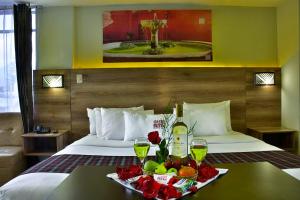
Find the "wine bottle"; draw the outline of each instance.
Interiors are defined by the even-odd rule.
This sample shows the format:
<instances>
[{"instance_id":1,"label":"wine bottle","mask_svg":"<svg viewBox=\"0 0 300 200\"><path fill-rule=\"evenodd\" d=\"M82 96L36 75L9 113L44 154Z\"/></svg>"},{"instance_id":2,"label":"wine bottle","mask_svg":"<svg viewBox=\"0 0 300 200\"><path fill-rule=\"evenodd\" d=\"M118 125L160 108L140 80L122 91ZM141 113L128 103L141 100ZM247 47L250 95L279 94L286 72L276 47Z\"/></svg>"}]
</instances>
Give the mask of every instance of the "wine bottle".
<instances>
[{"instance_id":1,"label":"wine bottle","mask_svg":"<svg viewBox=\"0 0 300 200\"><path fill-rule=\"evenodd\" d=\"M171 155L176 158L186 158L188 155L188 129L187 125L183 122L183 113L182 106L178 104L176 104L176 123L172 126L173 142L172 140L171 151Z\"/></svg>"}]
</instances>

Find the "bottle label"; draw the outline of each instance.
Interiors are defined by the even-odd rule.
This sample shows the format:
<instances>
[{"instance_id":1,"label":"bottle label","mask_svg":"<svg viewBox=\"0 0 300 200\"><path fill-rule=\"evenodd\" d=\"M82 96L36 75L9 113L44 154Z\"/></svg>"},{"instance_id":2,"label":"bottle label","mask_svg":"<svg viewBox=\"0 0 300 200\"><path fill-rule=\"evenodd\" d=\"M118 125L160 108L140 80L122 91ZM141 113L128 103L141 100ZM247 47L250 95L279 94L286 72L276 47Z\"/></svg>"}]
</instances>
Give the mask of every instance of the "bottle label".
<instances>
[{"instance_id":1,"label":"bottle label","mask_svg":"<svg viewBox=\"0 0 300 200\"><path fill-rule=\"evenodd\" d=\"M177 157L183 158L187 156L188 143L187 140L187 128L184 126L177 126L173 128L173 140L171 148L171 155L173 155Z\"/></svg>"}]
</instances>

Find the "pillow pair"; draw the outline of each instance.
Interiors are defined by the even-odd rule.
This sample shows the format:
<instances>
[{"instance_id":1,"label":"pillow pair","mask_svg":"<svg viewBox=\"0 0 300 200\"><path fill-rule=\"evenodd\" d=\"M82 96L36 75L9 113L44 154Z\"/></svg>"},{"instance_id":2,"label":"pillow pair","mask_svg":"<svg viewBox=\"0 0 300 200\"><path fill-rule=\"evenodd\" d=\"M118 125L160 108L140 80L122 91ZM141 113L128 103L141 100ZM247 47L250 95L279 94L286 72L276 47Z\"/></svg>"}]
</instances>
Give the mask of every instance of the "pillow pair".
<instances>
[{"instance_id":1,"label":"pillow pair","mask_svg":"<svg viewBox=\"0 0 300 200\"><path fill-rule=\"evenodd\" d=\"M123 111L143 112L145 107L141 106L140 107L122 108L95 108L93 109L87 108L88 118L89 116L90 128L90 133L95 135L95 133L98 137L102 137L105 139L119 140L123 140L124 138L125 127L124 120ZM152 113L154 112L152 111L146 111Z\"/></svg>"},{"instance_id":2,"label":"pillow pair","mask_svg":"<svg viewBox=\"0 0 300 200\"><path fill-rule=\"evenodd\" d=\"M230 113L230 101L222 101L224 102L213 103L199 104L183 103L184 120L188 127L192 127L195 123L195 125L193 132L193 136L212 135L224 135L229 133L232 131Z\"/></svg>"}]
</instances>

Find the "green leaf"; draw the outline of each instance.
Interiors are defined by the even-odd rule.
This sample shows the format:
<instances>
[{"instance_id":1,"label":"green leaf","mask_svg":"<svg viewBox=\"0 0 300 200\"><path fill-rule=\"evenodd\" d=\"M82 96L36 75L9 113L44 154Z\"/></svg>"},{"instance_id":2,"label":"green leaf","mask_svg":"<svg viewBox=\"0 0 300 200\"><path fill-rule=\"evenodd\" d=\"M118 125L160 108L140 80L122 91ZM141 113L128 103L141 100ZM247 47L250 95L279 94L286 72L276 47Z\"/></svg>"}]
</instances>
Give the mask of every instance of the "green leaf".
<instances>
[{"instance_id":1,"label":"green leaf","mask_svg":"<svg viewBox=\"0 0 300 200\"><path fill-rule=\"evenodd\" d=\"M169 153L168 149L166 148L164 152L164 155L165 159L168 157Z\"/></svg>"},{"instance_id":2,"label":"green leaf","mask_svg":"<svg viewBox=\"0 0 300 200\"><path fill-rule=\"evenodd\" d=\"M159 147L160 149L164 149L166 145L166 139L164 139L160 142Z\"/></svg>"}]
</instances>

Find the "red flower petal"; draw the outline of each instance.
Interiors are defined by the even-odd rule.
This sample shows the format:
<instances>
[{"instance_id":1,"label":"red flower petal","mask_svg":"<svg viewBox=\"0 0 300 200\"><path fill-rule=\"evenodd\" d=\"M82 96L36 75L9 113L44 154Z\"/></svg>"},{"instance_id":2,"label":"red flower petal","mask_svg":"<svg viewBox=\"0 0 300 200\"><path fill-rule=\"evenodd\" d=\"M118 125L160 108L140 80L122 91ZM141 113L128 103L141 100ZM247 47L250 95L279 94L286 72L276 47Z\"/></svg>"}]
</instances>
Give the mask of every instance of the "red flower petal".
<instances>
[{"instance_id":1,"label":"red flower petal","mask_svg":"<svg viewBox=\"0 0 300 200\"><path fill-rule=\"evenodd\" d=\"M176 183L177 181L178 183L178 179L174 177L173 177L169 180L168 185L172 185Z\"/></svg>"},{"instance_id":2,"label":"red flower petal","mask_svg":"<svg viewBox=\"0 0 300 200\"><path fill-rule=\"evenodd\" d=\"M119 178L122 180L126 180L133 177L138 176L143 174L141 167L137 165L133 165L131 166L126 168L125 166L124 168L118 167L116 169L116 173L117 173Z\"/></svg>"},{"instance_id":3,"label":"red flower petal","mask_svg":"<svg viewBox=\"0 0 300 200\"><path fill-rule=\"evenodd\" d=\"M143 194L144 198L151 199L155 198L157 195L157 191L153 189L151 189L143 191Z\"/></svg>"},{"instance_id":4,"label":"red flower petal","mask_svg":"<svg viewBox=\"0 0 300 200\"><path fill-rule=\"evenodd\" d=\"M202 182L204 182L214 177L219 174L218 170L217 170L213 167L209 165L203 163L203 165L202 163L198 169L198 176L197 181Z\"/></svg>"},{"instance_id":5,"label":"red flower petal","mask_svg":"<svg viewBox=\"0 0 300 200\"><path fill-rule=\"evenodd\" d=\"M135 187L135 188L142 191L143 193L144 198L145 198L149 199L158 197L162 199L176 198L180 198L182 195L182 193L178 191L177 190L174 186L161 184L157 182L150 176L141 176L138 180L131 184Z\"/></svg>"},{"instance_id":6,"label":"red flower petal","mask_svg":"<svg viewBox=\"0 0 300 200\"><path fill-rule=\"evenodd\" d=\"M197 187L193 185L193 186L189 188L189 191L193 192L191 193L196 193L198 189Z\"/></svg>"}]
</instances>

